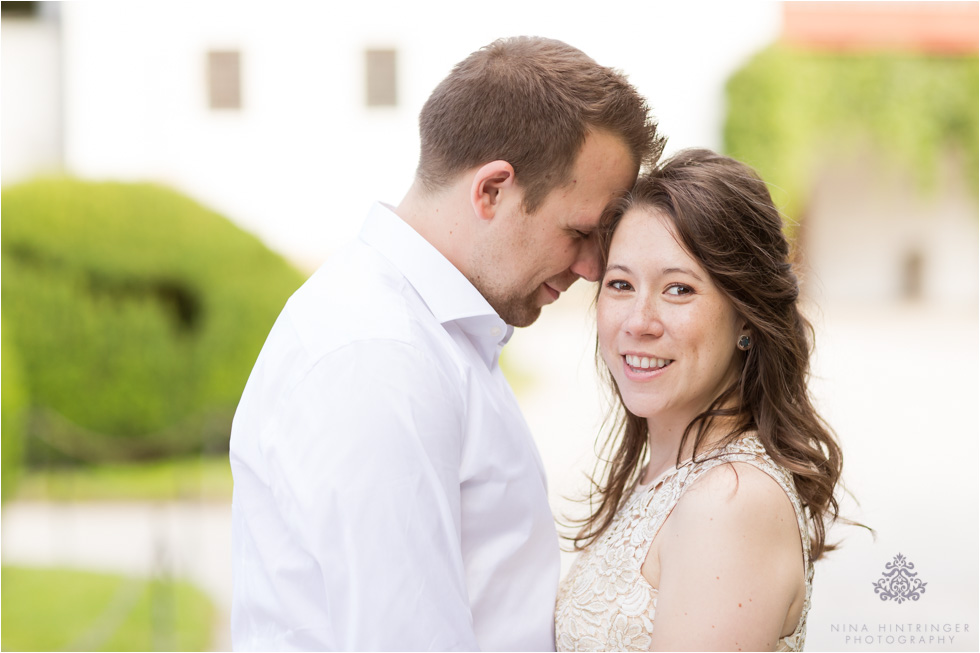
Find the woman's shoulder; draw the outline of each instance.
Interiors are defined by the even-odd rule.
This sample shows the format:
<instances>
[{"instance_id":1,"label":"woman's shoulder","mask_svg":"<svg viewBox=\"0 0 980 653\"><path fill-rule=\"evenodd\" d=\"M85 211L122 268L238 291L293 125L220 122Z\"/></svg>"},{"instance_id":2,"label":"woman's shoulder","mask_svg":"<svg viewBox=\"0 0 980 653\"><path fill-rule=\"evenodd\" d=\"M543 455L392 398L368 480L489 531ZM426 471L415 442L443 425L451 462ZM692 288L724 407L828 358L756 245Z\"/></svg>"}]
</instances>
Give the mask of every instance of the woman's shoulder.
<instances>
[{"instance_id":1,"label":"woman's shoulder","mask_svg":"<svg viewBox=\"0 0 980 653\"><path fill-rule=\"evenodd\" d=\"M741 499L746 500L755 492L771 493L775 498L784 494L794 498L798 497L792 474L773 460L758 437L751 433L741 437L697 458L694 462L686 483L692 487L700 484L703 492L709 489L716 491L729 490L733 493L737 491L742 473L752 484ZM706 479L706 483L700 480Z\"/></svg>"},{"instance_id":2,"label":"woman's shoulder","mask_svg":"<svg viewBox=\"0 0 980 653\"><path fill-rule=\"evenodd\" d=\"M801 533L791 497L780 483L766 471L770 468L751 457L725 460L719 458L709 464L693 468L674 508L657 538L658 586L663 603L658 608L658 624L664 608L671 623L682 624L670 632L689 634L692 627L688 614L706 616L735 642L759 641L749 645L772 650L778 638L798 629L807 593L805 555L801 547ZM722 645L723 649L735 646L732 642Z\"/></svg>"},{"instance_id":3,"label":"woman's shoulder","mask_svg":"<svg viewBox=\"0 0 980 653\"><path fill-rule=\"evenodd\" d=\"M684 491L664 525L659 551L662 569L674 566L685 573L685 577L704 576L718 579L733 592L764 586L766 595L778 596L788 604L802 591L805 569L802 536L794 506L786 491L773 477L755 465L741 460L713 466L698 477Z\"/></svg>"},{"instance_id":4,"label":"woman's shoulder","mask_svg":"<svg viewBox=\"0 0 980 653\"><path fill-rule=\"evenodd\" d=\"M801 542L796 508L792 496L793 488L787 487L780 468L770 460L749 457L744 459L715 459L712 464L704 466L691 475L671 514L672 530L684 539L688 537L721 537L726 540L736 537L743 541L751 541L764 550Z\"/></svg>"},{"instance_id":5,"label":"woman's shoulder","mask_svg":"<svg viewBox=\"0 0 980 653\"><path fill-rule=\"evenodd\" d=\"M715 507L729 511L733 509L751 511L779 509L783 508L791 515L795 514L793 505L779 477L781 468L772 463L761 463L752 459L742 460L720 460L715 464L694 475L679 502L694 504L703 509Z\"/></svg>"}]
</instances>

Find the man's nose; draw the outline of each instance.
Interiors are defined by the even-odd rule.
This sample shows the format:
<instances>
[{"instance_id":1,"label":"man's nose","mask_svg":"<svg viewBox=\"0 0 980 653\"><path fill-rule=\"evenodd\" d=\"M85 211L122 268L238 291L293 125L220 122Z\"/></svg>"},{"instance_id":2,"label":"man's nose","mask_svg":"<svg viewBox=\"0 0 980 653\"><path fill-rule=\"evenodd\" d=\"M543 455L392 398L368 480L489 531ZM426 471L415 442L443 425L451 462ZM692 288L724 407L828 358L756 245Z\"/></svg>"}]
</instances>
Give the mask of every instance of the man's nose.
<instances>
[{"instance_id":1,"label":"man's nose","mask_svg":"<svg viewBox=\"0 0 980 653\"><path fill-rule=\"evenodd\" d=\"M580 277L592 282L598 281L601 275L598 246L596 240L593 236L581 244L579 254L576 260L571 267L571 271Z\"/></svg>"}]
</instances>

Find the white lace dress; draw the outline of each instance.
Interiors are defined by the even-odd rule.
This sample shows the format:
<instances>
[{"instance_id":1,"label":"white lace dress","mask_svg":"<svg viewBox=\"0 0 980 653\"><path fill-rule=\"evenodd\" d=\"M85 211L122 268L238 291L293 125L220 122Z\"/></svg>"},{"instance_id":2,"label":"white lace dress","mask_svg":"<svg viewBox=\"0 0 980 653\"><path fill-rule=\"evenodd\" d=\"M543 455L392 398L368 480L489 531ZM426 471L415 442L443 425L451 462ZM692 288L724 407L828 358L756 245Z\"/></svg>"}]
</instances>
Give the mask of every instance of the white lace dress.
<instances>
[{"instance_id":1,"label":"white lace dress","mask_svg":"<svg viewBox=\"0 0 980 653\"><path fill-rule=\"evenodd\" d=\"M641 574L641 569L655 536L686 489L707 471L727 462L748 463L770 475L784 490L793 504L801 535L805 570L805 598L800 620L794 633L778 641L776 651L800 651L804 645L806 617L810 606L813 566L810 557L810 540L806 516L790 474L772 460L756 436L742 438L712 454L709 460L689 461L647 485L637 487L602 537L582 552L559 588L556 606L556 639L558 651L606 650L611 651L648 651L651 646L658 592Z\"/></svg>"}]
</instances>

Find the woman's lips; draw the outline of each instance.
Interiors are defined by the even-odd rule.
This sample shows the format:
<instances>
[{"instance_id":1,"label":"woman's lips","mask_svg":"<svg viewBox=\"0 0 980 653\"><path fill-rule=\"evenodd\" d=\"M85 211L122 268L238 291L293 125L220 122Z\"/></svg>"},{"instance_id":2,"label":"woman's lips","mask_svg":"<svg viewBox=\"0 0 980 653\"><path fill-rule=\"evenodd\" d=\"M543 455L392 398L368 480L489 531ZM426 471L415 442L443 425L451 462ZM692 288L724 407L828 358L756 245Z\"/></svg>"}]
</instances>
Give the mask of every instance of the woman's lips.
<instances>
[{"instance_id":1,"label":"woman's lips","mask_svg":"<svg viewBox=\"0 0 980 653\"><path fill-rule=\"evenodd\" d=\"M664 373L674 361L671 359L667 359L637 354L626 354L622 356L625 375L630 379L640 381L654 378Z\"/></svg>"}]
</instances>

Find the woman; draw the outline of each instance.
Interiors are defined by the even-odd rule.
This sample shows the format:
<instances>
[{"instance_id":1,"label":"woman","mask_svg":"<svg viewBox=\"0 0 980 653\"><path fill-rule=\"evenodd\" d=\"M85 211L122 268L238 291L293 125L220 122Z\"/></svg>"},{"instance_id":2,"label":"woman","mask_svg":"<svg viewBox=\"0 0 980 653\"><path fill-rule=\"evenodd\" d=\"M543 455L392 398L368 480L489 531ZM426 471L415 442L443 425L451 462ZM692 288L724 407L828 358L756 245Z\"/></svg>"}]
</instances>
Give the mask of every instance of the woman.
<instances>
[{"instance_id":1,"label":"woman","mask_svg":"<svg viewBox=\"0 0 980 653\"><path fill-rule=\"evenodd\" d=\"M824 523L838 517L834 493L842 463L838 445L811 404L807 390L811 327L798 309L798 282L788 262L789 248L765 183L746 165L706 150L687 150L638 180L631 194L605 214L600 234L604 271L597 298L598 348L621 404L621 417L608 445L614 451L594 492L592 504L598 506L573 541L582 553L558 592L556 631L559 650L799 650L803 645L814 561L826 550Z\"/></svg>"}]
</instances>

